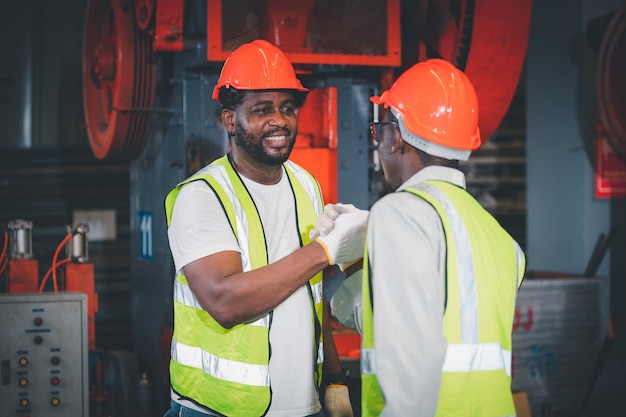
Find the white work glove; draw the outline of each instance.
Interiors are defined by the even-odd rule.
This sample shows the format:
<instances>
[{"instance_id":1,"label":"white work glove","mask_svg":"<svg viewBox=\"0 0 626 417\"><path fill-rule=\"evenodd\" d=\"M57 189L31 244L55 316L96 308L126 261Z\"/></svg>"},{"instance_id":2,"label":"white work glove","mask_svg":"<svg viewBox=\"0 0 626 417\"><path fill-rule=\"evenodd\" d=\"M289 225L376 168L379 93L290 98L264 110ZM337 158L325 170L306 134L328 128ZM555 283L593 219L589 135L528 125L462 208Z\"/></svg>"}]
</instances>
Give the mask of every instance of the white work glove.
<instances>
[{"instance_id":1,"label":"white work glove","mask_svg":"<svg viewBox=\"0 0 626 417\"><path fill-rule=\"evenodd\" d=\"M309 236L312 240L320 236L324 236L334 229L334 220L341 214L361 211L351 204L346 204L338 203L336 204L329 204L325 205L323 213L319 215L315 227L310 231Z\"/></svg>"},{"instance_id":2,"label":"white work glove","mask_svg":"<svg viewBox=\"0 0 626 417\"><path fill-rule=\"evenodd\" d=\"M332 313L339 321L343 325L355 329L362 335L362 268L344 280L333 295L330 301L330 305Z\"/></svg>"},{"instance_id":3,"label":"white work glove","mask_svg":"<svg viewBox=\"0 0 626 417\"><path fill-rule=\"evenodd\" d=\"M335 384L330 384L325 388L324 399L324 409L326 417L353 417L353 412L350 400L348 386Z\"/></svg>"},{"instance_id":4,"label":"white work glove","mask_svg":"<svg viewBox=\"0 0 626 417\"><path fill-rule=\"evenodd\" d=\"M318 217L318 225L310 232L310 236L320 243L325 250L330 264L338 264L343 270L348 266L355 261L363 257L366 234L367 222L369 211L357 209L353 205L349 212L332 214L330 209L322 214ZM329 226L327 219L331 220L333 226ZM331 219L331 215L335 217L335 219ZM321 232L325 233L323 236Z\"/></svg>"}]
</instances>

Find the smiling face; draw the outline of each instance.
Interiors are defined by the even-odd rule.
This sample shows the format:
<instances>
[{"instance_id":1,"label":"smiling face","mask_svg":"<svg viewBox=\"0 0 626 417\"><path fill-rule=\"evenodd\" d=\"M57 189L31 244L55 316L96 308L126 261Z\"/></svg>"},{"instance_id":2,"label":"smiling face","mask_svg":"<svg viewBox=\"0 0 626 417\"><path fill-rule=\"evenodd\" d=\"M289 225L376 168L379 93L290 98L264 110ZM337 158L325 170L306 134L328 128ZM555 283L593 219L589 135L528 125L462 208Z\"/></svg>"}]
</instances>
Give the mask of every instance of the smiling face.
<instances>
[{"instance_id":1,"label":"smiling face","mask_svg":"<svg viewBox=\"0 0 626 417\"><path fill-rule=\"evenodd\" d=\"M234 110L223 110L223 121L233 141L233 154L240 164L244 162L260 168L266 168L277 167L287 160L294 146L297 130L297 121L293 96L290 92L282 91L247 91L241 105Z\"/></svg>"}]
</instances>

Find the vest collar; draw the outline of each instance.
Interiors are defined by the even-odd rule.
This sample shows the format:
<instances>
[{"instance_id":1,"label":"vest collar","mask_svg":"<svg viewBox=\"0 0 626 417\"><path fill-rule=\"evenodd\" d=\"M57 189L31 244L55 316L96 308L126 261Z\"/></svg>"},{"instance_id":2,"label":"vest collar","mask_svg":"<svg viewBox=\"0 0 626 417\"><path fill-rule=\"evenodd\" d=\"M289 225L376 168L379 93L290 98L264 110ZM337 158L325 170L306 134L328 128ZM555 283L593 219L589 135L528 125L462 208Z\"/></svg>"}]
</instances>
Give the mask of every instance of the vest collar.
<instances>
[{"instance_id":1,"label":"vest collar","mask_svg":"<svg viewBox=\"0 0 626 417\"><path fill-rule=\"evenodd\" d=\"M465 175L459 170L453 168L440 166L429 166L422 169L416 173L400 186L396 191L404 191L407 187L422 183L428 180L442 180L448 182L465 189L466 187Z\"/></svg>"}]
</instances>

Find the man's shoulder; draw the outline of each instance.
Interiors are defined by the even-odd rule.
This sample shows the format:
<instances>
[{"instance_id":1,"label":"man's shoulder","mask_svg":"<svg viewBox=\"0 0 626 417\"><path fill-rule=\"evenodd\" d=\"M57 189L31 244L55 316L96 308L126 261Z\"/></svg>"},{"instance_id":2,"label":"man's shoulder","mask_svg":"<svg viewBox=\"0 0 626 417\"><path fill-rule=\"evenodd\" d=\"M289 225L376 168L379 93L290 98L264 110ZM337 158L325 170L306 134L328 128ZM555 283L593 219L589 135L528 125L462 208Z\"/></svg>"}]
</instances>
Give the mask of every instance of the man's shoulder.
<instances>
[{"instance_id":1,"label":"man's shoulder","mask_svg":"<svg viewBox=\"0 0 626 417\"><path fill-rule=\"evenodd\" d=\"M425 200L411 193L402 191L397 191L385 195L374 203L371 209L371 213L378 215L390 215L404 213L416 213L418 214L424 211L430 211L434 210L430 204Z\"/></svg>"},{"instance_id":2,"label":"man's shoulder","mask_svg":"<svg viewBox=\"0 0 626 417\"><path fill-rule=\"evenodd\" d=\"M296 172L309 173L307 174L312 175L310 171L299 164L290 159L283 164L288 168Z\"/></svg>"},{"instance_id":3,"label":"man's shoulder","mask_svg":"<svg viewBox=\"0 0 626 417\"><path fill-rule=\"evenodd\" d=\"M314 183L319 182L316 176L311 172L307 169L291 160L287 160L284 164L286 170L291 171L291 173L295 174L297 178L298 178L302 181L307 180Z\"/></svg>"}]
</instances>

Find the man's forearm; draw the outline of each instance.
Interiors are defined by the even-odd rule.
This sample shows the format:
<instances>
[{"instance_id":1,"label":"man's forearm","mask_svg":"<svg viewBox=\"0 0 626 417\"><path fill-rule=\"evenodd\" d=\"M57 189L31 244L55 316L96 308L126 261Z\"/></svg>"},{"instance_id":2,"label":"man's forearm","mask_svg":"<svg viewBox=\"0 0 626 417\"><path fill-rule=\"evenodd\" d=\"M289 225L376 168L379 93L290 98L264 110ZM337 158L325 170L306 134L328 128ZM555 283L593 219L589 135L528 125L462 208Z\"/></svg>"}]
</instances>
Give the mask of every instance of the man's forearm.
<instances>
[{"instance_id":1,"label":"man's forearm","mask_svg":"<svg viewBox=\"0 0 626 417\"><path fill-rule=\"evenodd\" d=\"M230 273L226 270L220 273L215 271L219 263L208 260L206 265L200 260L186 266L185 272L192 290L202 305L220 325L228 329L238 324L251 321L267 313L281 303L316 274L328 265L328 260L324 250L316 241L269 265L250 271L242 272L239 265L239 271ZM229 260L230 265L236 263Z\"/></svg>"}]
</instances>

